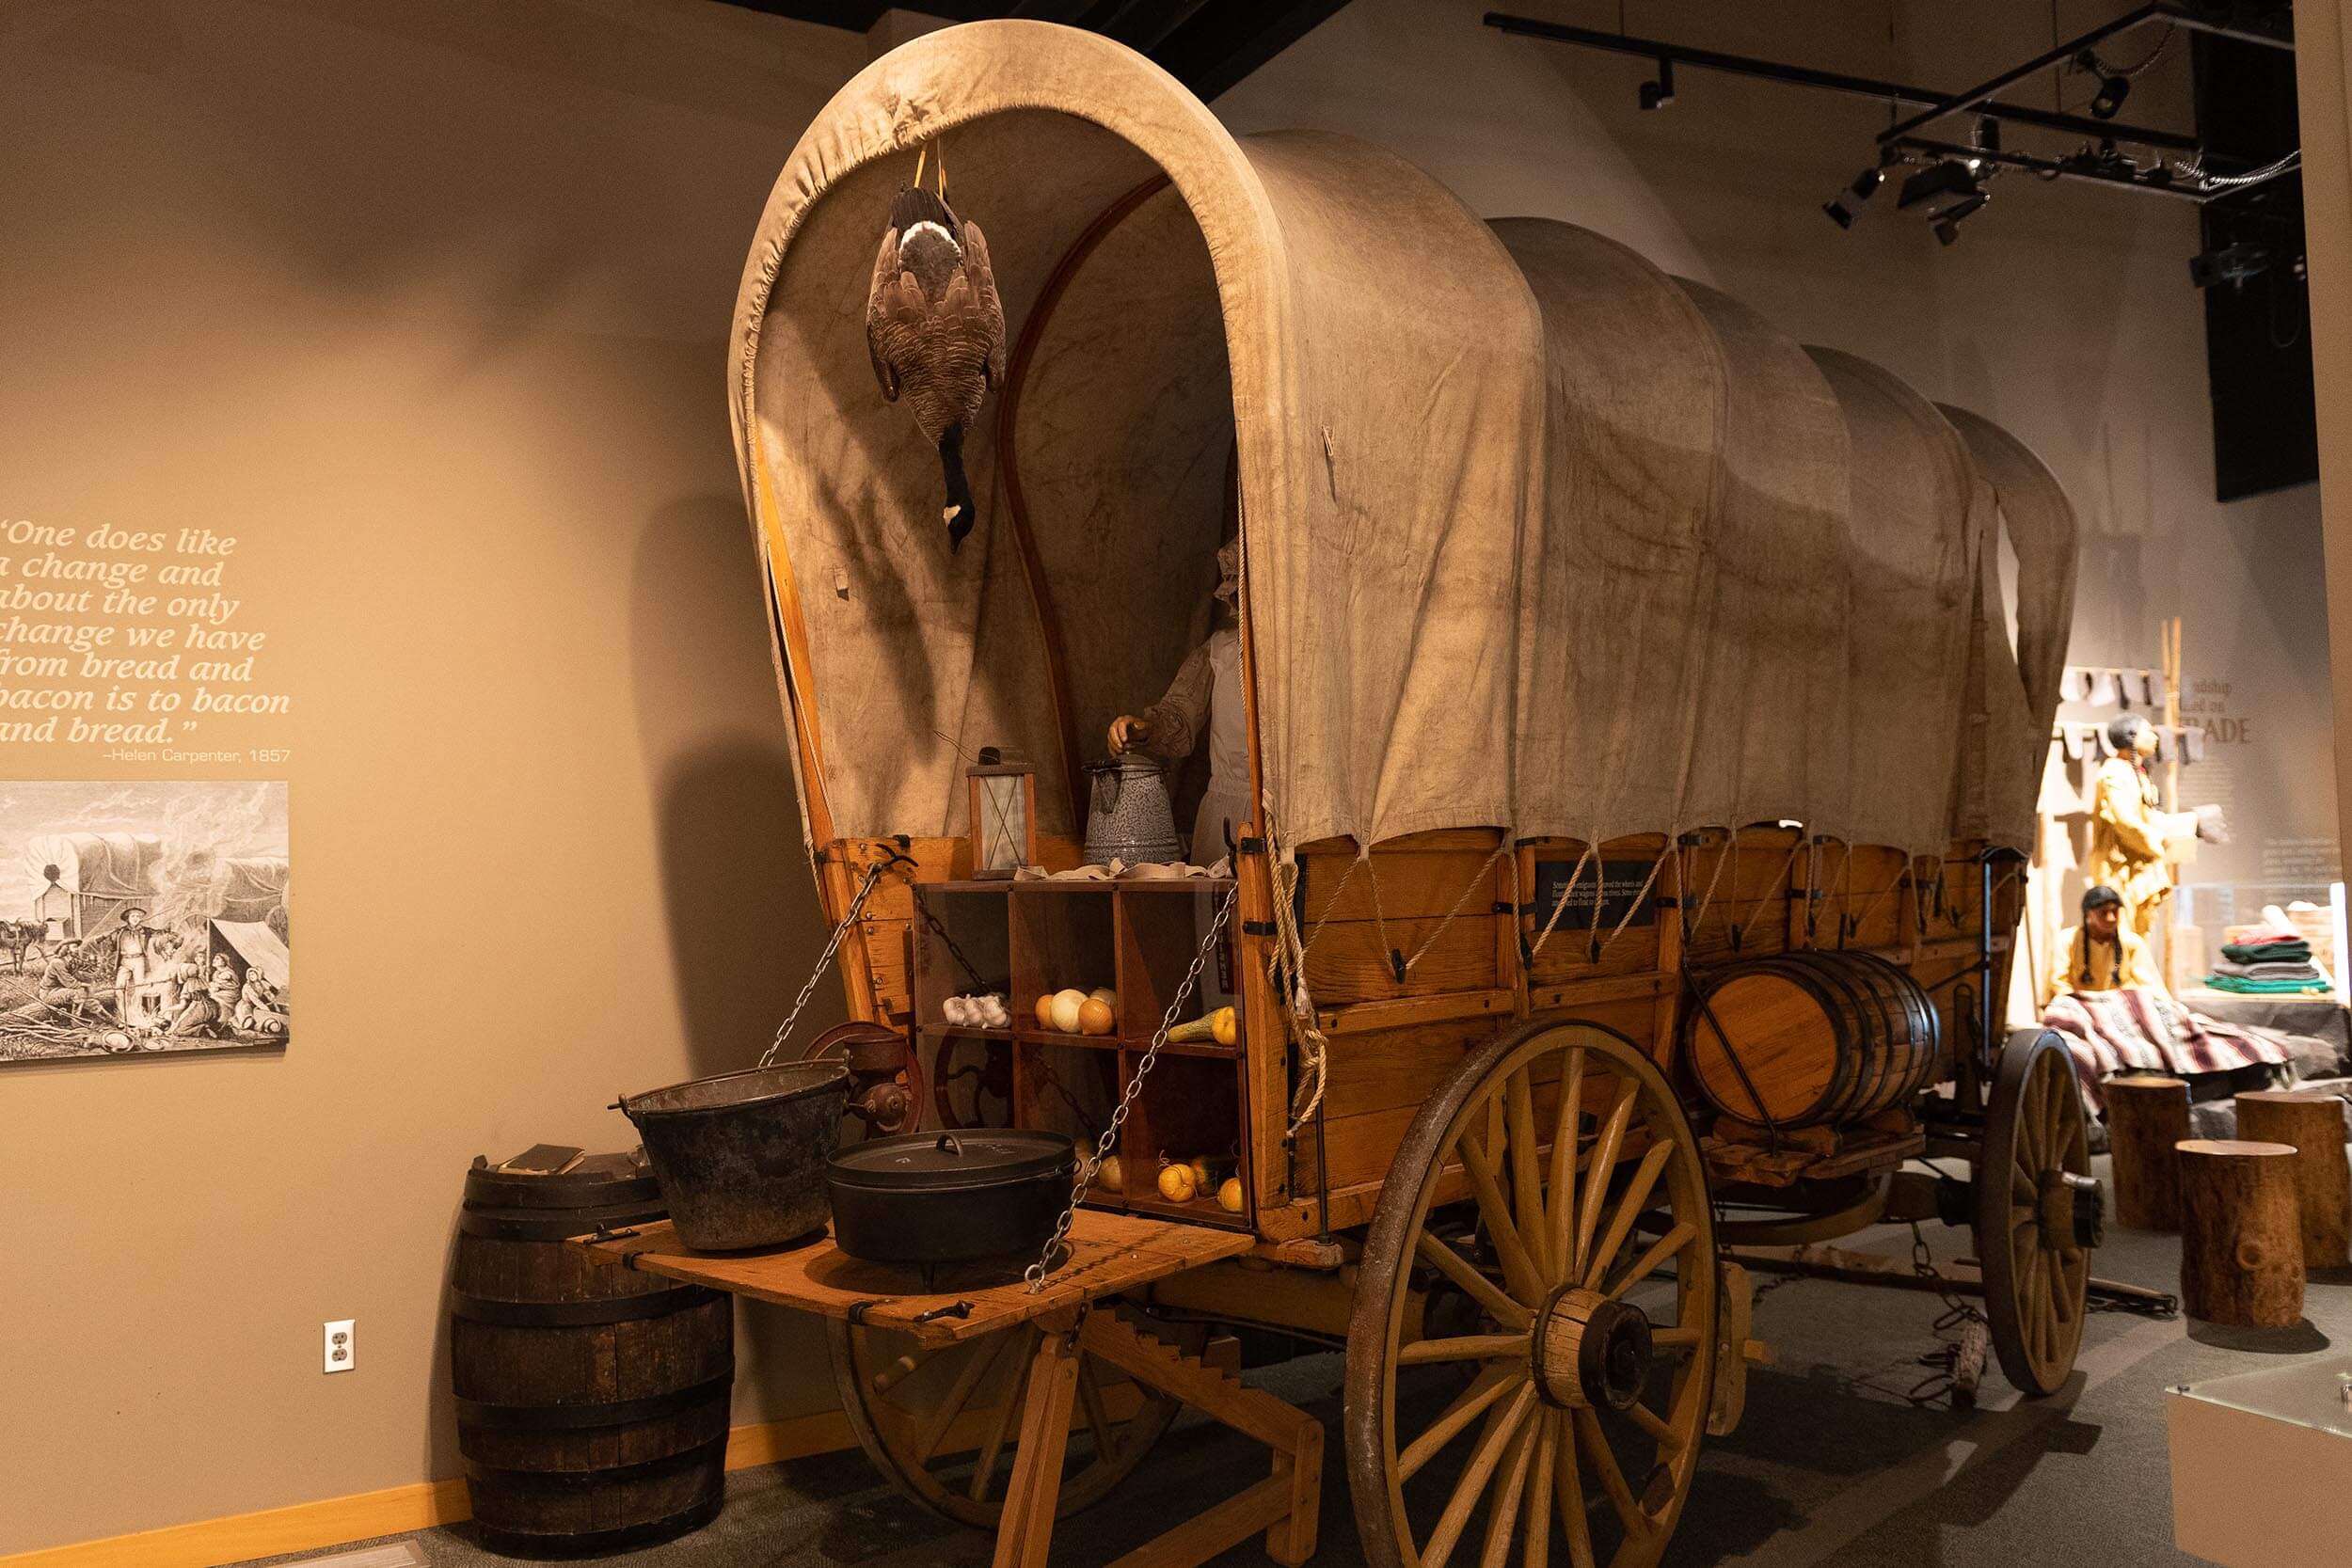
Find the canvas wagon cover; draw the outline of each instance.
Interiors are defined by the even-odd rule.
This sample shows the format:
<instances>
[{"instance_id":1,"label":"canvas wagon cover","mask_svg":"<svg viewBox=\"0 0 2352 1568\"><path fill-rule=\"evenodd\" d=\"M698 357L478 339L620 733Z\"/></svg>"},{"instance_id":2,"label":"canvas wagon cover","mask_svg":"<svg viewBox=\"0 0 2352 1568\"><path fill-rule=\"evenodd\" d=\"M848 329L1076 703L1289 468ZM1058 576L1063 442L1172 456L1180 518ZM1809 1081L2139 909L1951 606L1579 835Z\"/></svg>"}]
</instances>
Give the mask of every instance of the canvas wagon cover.
<instances>
[{"instance_id":1,"label":"canvas wagon cover","mask_svg":"<svg viewBox=\"0 0 2352 1568\"><path fill-rule=\"evenodd\" d=\"M160 837L120 832L40 835L26 842L25 863L36 879L42 877L46 866L56 865L60 871L60 885L72 892L110 898L151 898L156 893L153 878L165 856Z\"/></svg>"},{"instance_id":2,"label":"canvas wagon cover","mask_svg":"<svg viewBox=\"0 0 2352 1568\"><path fill-rule=\"evenodd\" d=\"M991 743L1038 764L1042 825L1075 831L1066 767L1100 753L1104 722L1152 701L1199 631L1227 469L1238 479L1265 800L1283 843L1481 825L1584 837L1776 819L1923 849L1965 819L2021 844L2031 823L2001 785L1955 790L1964 765L1990 778L2038 758L2049 711L1976 614L1992 508L1935 410L1883 371L1802 349L1735 303L1570 226L1520 219L1487 227L1428 176L1379 150L1320 133L1234 137L1172 77L1120 44L1065 27L1005 21L941 30L890 53L846 86L801 139L773 192L748 261L735 325L733 408L739 456L776 589L792 716L822 764L803 801L836 835L961 832L963 764ZM959 554L946 547L936 455L876 388L864 344L864 297L891 196L912 176L917 146L945 156L956 208L987 233L1017 362L964 446L981 522ZM2072 567L2021 582L2026 619L2063 627ZM1885 724L1915 718L1914 765L1890 768Z\"/></svg>"}]
</instances>

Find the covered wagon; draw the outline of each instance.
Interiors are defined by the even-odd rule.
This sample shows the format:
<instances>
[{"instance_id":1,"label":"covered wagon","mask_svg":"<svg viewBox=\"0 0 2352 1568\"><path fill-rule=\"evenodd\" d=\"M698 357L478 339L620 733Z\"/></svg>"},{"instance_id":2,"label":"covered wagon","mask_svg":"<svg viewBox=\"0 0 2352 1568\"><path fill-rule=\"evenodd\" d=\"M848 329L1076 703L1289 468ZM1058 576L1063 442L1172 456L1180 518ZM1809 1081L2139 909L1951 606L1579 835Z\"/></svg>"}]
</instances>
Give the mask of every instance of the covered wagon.
<instances>
[{"instance_id":1,"label":"covered wagon","mask_svg":"<svg viewBox=\"0 0 2352 1568\"><path fill-rule=\"evenodd\" d=\"M1798 345L1739 303L1568 223L1478 217L1429 176L1379 149L1329 134L1235 135L1156 66L1098 36L1009 21L942 30L889 54L846 86L800 140L758 227L734 323L731 401L812 856L856 1018L893 1032L925 1124L1057 1126L1120 1163L1087 1184L1088 1209L1240 1234L1248 1255L1163 1279L1119 1308L1182 1359L1208 1322L1249 1322L1347 1349L1346 1465L1366 1554L1383 1568L1433 1568L1473 1548L1631 1565L1661 1557L1690 1489L1703 1436L1736 1418L1746 1299L1731 1243L1822 1238L1925 1210L1897 1171L1922 1153L1969 1162L1941 1212L1974 1227L2000 1366L2028 1394L2054 1390L2073 1365L2099 1209L2063 1050L1993 1028L2071 609L2074 524L2059 487L2019 440L1844 352ZM1160 691L1201 634L1220 544L1236 536L1250 799L1223 879L973 878L970 768L986 747L1032 768L1038 871L1078 865L1089 764L1111 719ZM980 515L960 550L940 531L935 453L874 385L865 318L876 241L919 155L945 163L958 212L985 225L1011 341L1006 370L963 448ZM999 1468L1034 1326L933 1353L890 1329L835 1324L840 1393L876 1461L929 1507L984 1525L1036 1479ZM1086 1364L1063 1507L1097 1497L1136 1462L1174 1407ZM1041 990L1108 986L1112 1026L1073 1036L1028 1014ZM1232 996L1233 1040L1166 1038L1205 987ZM1010 993L1009 1028L949 1021L944 1003L980 987ZM1152 1173L1196 1158L1235 1183L1217 1194Z\"/></svg>"}]
</instances>

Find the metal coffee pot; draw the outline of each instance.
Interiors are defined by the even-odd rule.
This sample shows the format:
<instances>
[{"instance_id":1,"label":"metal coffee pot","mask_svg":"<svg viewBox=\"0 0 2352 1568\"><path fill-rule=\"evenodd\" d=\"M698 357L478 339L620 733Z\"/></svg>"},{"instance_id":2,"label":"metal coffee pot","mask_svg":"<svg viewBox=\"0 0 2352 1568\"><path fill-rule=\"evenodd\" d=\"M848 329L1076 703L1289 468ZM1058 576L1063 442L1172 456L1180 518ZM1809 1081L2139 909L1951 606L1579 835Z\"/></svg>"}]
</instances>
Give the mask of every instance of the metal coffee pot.
<instances>
[{"instance_id":1,"label":"metal coffee pot","mask_svg":"<svg viewBox=\"0 0 2352 1568\"><path fill-rule=\"evenodd\" d=\"M1105 863L1114 857L1129 863L1175 862L1182 858L1168 789L1160 764L1147 754L1131 751L1107 761L1087 766L1092 783L1084 852L1089 863Z\"/></svg>"}]
</instances>

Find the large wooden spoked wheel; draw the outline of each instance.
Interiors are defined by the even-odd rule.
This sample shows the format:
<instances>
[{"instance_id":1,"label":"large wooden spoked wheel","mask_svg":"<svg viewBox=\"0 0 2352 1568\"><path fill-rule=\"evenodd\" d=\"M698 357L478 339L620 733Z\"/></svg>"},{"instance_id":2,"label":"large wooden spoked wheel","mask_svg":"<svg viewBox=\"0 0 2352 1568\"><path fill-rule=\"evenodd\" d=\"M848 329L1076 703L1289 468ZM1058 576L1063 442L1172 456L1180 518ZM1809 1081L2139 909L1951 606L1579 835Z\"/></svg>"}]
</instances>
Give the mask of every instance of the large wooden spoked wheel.
<instances>
[{"instance_id":1,"label":"large wooden spoked wheel","mask_svg":"<svg viewBox=\"0 0 2352 1568\"><path fill-rule=\"evenodd\" d=\"M1982 1274L1991 1335L2002 1370L2013 1386L2032 1397L2055 1393L2071 1373L2081 1338L2090 1274L2090 1252L2101 1236L2104 1196L2091 1178L2085 1116L2070 1053L2060 1037L2049 1031L2020 1031L2010 1037L1996 1063L1983 1148L1975 1175L1975 1243Z\"/></svg>"},{"instance_id":2,"label":"large wooden spoked wheel","mask_svg":"<svg viewBox=\"0 0 2352 1568\"><path fill-rule=\"evenodd\" d=\"M1527 1568L1547 1568L1556 1522L1574 1568L1644 1568L1660 1560L1688 1495L1706 1422L1717 1349L1717 1269L1705 1173L1697 1142L1667 1080L1631 1041L1595 1024L1549 1023L1519 1028L1464 1062L1422 1109L1399 1148L1367 1238L1348 1340L1345 1433L1351 1490L1364 1551L1372 1568L1445 1568L1449 1561L1501 1568L1518 1538ZM1438 1207L1458 1185L1470 1196Z\"/></svg>"},{"instance_id":3,"label":"large wooden spoked wheel","mask_svg":"<svg viewBox=\"0 0 2352 1568\"><path fill-rule=\"evenodd\" d=\"M868 1458L898 1490L934 1513L960 1524L993 1530L998 1526L1016 1449L1026 1382L1040 1330L1027 1324L938 1350L925 1350L906 1334L833 1321L828 1323L835 1382L842 1405ZM1057 1515L1067 1515L1099 1499L1137 1465L1172 1421L1182 1402L1142 1389L1091 1355L1082 1354ZM1206 1338L1205 1329L1153 1329L1187 1354L1196 1354Z\"/></svg>"}]
</instances>

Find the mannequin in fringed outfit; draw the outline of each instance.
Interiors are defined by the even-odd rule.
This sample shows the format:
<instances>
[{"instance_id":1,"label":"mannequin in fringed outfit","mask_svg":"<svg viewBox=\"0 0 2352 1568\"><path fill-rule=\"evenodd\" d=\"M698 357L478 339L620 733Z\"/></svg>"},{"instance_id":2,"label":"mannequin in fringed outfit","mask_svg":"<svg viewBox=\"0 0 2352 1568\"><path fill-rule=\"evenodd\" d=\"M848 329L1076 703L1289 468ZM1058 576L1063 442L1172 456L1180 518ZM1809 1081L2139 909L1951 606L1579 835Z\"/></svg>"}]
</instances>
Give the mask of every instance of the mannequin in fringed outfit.
<instances>
[{"instance_id":1,"label":"mannequin in fringed outfit","mask_svg":"<svg viewBox=\"0 0 2352 1568\"><path fill-rule=\"evenodd\" d=\"M2154 729L2136 715L2122 715L2109 723L2107 736L2114 752L2100 768L2094 786L2090 852L2083 868L2087 881L2121 895L2124 927L2143 940L2151 933L2172 887L2165 852L2166 820L2148 765L2157 747Z\"/></svg>"}]
</instances>

